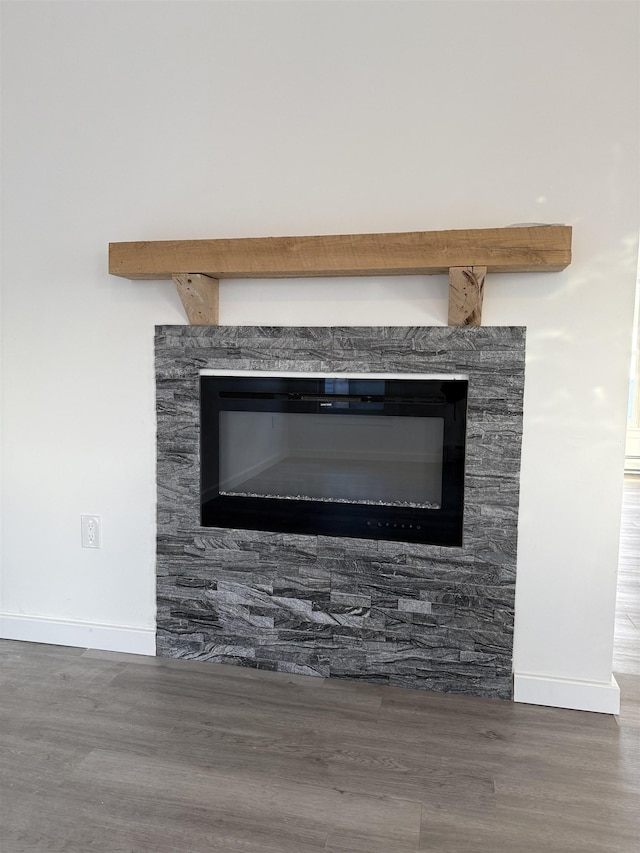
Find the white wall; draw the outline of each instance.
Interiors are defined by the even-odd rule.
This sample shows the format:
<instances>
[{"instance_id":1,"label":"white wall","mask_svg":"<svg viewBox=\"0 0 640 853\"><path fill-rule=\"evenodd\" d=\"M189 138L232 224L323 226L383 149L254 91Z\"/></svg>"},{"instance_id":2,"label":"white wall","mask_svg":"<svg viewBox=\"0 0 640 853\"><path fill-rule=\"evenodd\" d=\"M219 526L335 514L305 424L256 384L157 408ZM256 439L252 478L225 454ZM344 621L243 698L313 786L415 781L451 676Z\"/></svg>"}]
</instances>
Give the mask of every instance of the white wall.
<instances>
[{"instance_id":1,"label":"white wall","mask_svg":"<svg viewBox=\"0 0 640 853\"><path fill-rule=\"evenodd\" d=\"M515 671L570 686L558 704L572 704L570 685L582 681L605 688L610 681L627 384L638 228L638 4L622 2L168 2L48 2L3 2L3 415L3 536L2 608L5 633L28 634L30 624L55 641L65 626L114 626L151 636L154 623L154 404L152 341L154 324L186 322L171 283L129 282L106 274L108 241L490 227L522 222L556 222L574 225L574 262L564 273L494 276L487 281L483 322L529 327L515 649ZM221 321L226 324L445 324L446 280L418 278L230 283L221 286ZM79 514L101 514L104 544L99 552L80 548Z\"/></svg>"}]
</instances>

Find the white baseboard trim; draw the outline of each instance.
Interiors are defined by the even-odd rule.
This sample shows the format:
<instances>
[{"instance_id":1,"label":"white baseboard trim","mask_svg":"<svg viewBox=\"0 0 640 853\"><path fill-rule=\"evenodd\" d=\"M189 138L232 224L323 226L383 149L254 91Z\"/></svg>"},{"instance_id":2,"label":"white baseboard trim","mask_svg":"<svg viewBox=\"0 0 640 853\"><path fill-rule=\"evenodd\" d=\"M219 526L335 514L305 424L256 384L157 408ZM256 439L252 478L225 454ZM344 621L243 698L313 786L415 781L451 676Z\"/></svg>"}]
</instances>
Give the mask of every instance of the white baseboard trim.
<instances>
[{"instance_id":1,"label":"white baseboard trim","mask_svg":"<svg viewBox=\"0 0 640 853\"><path fill-rule=\"evenodd\" d=\"M155 628L136 628L39 617L5 613L0 613L0 638L32 642L130 653L151 656L155 656Z\"/></svg>"},{"instance_id":2,"label":"white baseboard trim","mask_svg":"<svg viewBox=\"0 0 640 853\"><path fill-rule=\"evenodd\" d=\"M518 673L514 675L514 702L603 713L617 715L620 709L620 691L613 675L610 683L581 681Z\"/></svg>"}]
</instances>

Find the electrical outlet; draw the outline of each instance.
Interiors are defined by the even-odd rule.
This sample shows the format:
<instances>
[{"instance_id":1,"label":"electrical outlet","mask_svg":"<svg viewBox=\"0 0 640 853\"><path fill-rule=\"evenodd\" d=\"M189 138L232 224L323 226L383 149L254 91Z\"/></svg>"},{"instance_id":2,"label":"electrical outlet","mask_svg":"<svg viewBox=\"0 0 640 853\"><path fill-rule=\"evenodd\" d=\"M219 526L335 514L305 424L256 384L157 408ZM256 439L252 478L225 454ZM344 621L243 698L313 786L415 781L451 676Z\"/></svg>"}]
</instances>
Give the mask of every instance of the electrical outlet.
<instances>
[{"instance_id":1,"label":"electrical outlet","mask_svg":"<svg viewBox=\"0 0 640 853\"><path fill-rule=\"evenodd\" d=\"M89 548L101 548L101 521L100 516L94 515L81 515L81 537L82 547Z\"/></svg>"}]
</instances>

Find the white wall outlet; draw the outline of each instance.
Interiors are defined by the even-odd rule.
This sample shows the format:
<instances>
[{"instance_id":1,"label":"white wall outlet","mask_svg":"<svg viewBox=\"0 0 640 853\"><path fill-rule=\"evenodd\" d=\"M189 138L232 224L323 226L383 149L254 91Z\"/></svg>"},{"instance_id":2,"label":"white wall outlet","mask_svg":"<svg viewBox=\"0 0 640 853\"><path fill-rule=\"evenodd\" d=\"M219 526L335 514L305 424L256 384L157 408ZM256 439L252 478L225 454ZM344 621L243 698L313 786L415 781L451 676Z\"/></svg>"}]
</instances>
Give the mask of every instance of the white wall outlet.
<instances>
[{"instance_id":1,"label":"white wall outlet","mask_svg":"<svg viewBox=\"0 0 640 853\"><path fill-rule=\"evenodd\" d=\"M82 547L89 548L101 548L101 520L100 516L94 515L81 515L81 537Z\"/></svg>"}]
</instances>

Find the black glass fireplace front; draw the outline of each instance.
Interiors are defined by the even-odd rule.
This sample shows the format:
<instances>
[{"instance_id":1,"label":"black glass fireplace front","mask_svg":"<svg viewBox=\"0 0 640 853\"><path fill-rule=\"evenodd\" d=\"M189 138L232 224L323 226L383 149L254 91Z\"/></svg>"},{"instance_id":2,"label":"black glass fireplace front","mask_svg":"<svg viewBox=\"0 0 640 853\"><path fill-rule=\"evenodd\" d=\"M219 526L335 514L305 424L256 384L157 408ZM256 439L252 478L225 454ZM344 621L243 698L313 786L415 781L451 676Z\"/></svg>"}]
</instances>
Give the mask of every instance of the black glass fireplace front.
<instances>
[{"instance_id":1,"label":"black glass fireplace front","mask_svg":"<svg viewBox=\"0 0 640 853\"><path fill-rule=\"evenodd\" d=\"M201 376L201 522L203 526L406 541L442 545L462 545L462 537L467 381L462 379L370 377L210 376Z\"/></svg>"}]
</instances>

